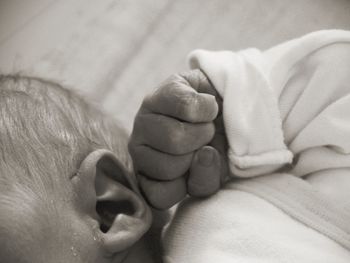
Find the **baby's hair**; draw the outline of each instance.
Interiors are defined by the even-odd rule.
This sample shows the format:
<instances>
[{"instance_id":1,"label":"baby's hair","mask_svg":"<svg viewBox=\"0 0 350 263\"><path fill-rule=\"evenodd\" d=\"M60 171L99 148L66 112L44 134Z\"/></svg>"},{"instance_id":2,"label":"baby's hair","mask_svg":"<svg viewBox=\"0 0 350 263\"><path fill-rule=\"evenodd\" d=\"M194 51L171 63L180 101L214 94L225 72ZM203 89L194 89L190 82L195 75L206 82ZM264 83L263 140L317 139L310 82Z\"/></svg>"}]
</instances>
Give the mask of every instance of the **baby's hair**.
<instances>
[{"instance_id":1,"label":"baby's hair","mask_svg":"<svg viewBox=\"0 0 350 263\"><path fill-rule=\"evenodd\" d=\"M0 75L0 211L9 211L8 215L1 214L0 219L0 236L13 217L35 217L36 213L30 210L35 209L34 203L40 203L38 210L45 210L50 214L56 214L58 208L50 204L57 198L63 198L72 194L70 189L62 182L69 180L76 173L80 163L87 154L95 149L104 148L113 151L129 169L131 165L128 160L126 133L119 127L113 119L94 107L80 96L56 83L39 78L16 75Z\"/></svg>"}]
</instances>

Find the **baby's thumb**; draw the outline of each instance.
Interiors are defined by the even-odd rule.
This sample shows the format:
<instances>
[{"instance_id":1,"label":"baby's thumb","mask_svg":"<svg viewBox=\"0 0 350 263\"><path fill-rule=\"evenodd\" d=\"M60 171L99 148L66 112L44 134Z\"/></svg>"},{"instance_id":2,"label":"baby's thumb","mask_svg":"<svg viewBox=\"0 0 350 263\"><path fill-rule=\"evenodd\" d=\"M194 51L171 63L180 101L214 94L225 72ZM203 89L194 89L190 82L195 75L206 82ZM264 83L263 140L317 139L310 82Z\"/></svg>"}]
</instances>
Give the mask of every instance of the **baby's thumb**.
<instances>
[{"instance_id":1,"label":"baby's thumb","mask_svg":"<svg viewBox=\"0 0 350 263\"><path fill-rule=\"evenodd\" d=\"M204 146L197 151L194 155L190 169L187 184L187 191L189 195L196 197L205 197L211 195L215 193L219 190L220 186L221 176L221 164L220 155L216 149L210 146Z\"/></svg>"}]
</instances>

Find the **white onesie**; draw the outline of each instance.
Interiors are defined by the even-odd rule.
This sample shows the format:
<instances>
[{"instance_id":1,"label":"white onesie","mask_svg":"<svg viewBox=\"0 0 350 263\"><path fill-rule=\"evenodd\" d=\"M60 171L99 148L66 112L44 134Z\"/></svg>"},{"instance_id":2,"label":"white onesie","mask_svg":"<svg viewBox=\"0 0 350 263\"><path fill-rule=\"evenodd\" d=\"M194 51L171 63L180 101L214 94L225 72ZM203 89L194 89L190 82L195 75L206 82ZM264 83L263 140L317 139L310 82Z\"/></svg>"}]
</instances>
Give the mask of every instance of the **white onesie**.
<instances>
[{"instance_id":1,"label":"white onesie","mask_svg":"<svg viewBox=\"0 0 350 263\"><path fill-rule=\"evenodd\" d=\"M300 38L282 44L263 52L256 49L249 49L238 52L223 51L215 52L197 50L191 53L189 58L191 67L203 69L223 99L223 117L229 145L228 153L230 168L234 178L217 194L205 200L187 199L178 209L174 219L164 234L164 261L193 263L226 262L308 262L350 262L350 32L339 30L326 30L312 33Z\"/></svg>"}]
</instances>

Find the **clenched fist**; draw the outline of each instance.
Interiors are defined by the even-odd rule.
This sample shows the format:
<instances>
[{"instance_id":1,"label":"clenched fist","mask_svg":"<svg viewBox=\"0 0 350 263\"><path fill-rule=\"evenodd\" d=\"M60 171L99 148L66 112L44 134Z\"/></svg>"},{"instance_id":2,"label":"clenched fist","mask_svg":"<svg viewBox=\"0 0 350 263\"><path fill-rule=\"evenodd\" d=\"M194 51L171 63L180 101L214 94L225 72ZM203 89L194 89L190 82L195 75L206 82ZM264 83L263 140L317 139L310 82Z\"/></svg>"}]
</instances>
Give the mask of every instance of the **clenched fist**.
<instances>
[{"instance_id":1,"label":"clenched fist","mask_svg":"<svg viewBox=\"0 0 350 263\"><path fill-rule=\"evenodd\" d=\"M173 75L164 82L160 86L155 92L145 98L136 117L133 130L129 144L129 149L133 158L141 189L145 197L152 206L159 209L166 209L183 199L187 194L199 197L209 196L217 191L227 171L226 149L227 145L223 127L221 110L222 101L206 76L199 70L194 70L183 74Z\"/></svg>"}]
</instances>

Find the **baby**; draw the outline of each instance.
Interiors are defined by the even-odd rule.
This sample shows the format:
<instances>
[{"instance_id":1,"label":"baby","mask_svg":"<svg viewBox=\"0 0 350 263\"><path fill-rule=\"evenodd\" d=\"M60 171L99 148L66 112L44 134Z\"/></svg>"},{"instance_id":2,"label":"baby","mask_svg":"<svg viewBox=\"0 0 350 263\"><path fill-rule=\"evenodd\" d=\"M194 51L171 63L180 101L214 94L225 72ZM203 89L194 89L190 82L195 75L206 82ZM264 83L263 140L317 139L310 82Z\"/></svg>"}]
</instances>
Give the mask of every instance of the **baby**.
<instances>
[{"instance_id":1,"label":"baby","mask_svg":"<svg viewBox=\"0 0 350 263\"><path fill-rule=\"evenodd\" d=\"M348 262L350 257L349 204L349 178L348 173L350 148L345 138L349 133L348 101L349 65L350 57L348 45L342 42L350 42L349 32L327 30L282 45L263 53L256 50L249 50L238 53L197 51L191 55L191 67L201 69L174 76L160 86L155 93L146 98L137 116L129 145L138 176L134 176L128 151L126 134L114 121L77 96L57 84L39 79L4 75L0 81L1 100L0 133L1 146L0 251L0 262L159 262L158 226L152 224L152 211L142 197L138 189L152 206L163 210L182 200L187 195L203 197L218 193L208 198L189 198L181 203L163 237L162 261L167 262Z\"/></svg>"}]
</instances>

